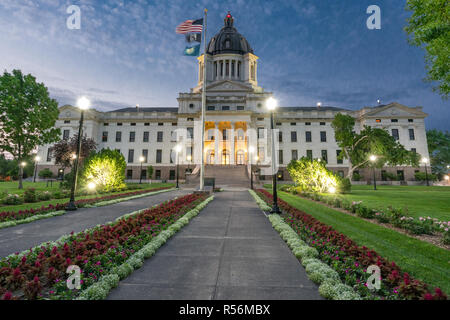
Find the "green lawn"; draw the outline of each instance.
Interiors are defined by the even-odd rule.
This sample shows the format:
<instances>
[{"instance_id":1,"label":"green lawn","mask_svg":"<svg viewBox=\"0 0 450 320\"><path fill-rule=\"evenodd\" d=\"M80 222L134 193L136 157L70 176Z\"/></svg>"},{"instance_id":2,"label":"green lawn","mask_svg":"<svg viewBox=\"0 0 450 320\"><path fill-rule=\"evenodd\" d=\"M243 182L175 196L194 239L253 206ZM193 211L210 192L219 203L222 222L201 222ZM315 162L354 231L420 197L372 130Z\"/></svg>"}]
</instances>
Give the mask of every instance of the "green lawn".
<instances>
[{"instance_id":1,"label":"green lawn","mask_svg":"<svg viewBox=\"0 0 450 320\"><path fill-rule=\"evenodd\" d=\"M410 237L390 229L366 221L360 218L343 213L306 199L284 192L279 192L279 196L293 206L313 216L322 222L333 227L337 230L348 236L360 245L364 245L376 251L382 256L397 263L403 270L409 273L416 278L423 280L431 285L438 286L447 293L450 293L450 251L437 247L433 245Z\"/></svg>"},{"instance_id":2,"label":"green lawn","mask_svg":"<svg viewBox=\"0 0 450 320\"><path fill-rule=\"evenodd\" d=\"M361 185L353 185L351 194L343 195L343 197L354 201L363 201L363 203L373 208L385 208L390 205L394 207L401 208L407 207L410 214L415 217L425 217L429 216L444 221L450 221L450 187L437 187L415 186L377 186L377 191L373 190L373 186Z\"/></svg>"},{"instance_id":3,"label":"green lawn","mask_svg":"<svg viewBox=\"0 0 450 320\"><path fill-rule=\"evenodd\" d=\"M36 182L36 183L25 181L23 183L24 189L20 190L18 188L18 182L16 181L11 181L9 182L0 182L0 193L7 192L13 194L23 194L23 193L26 188L34 188L39 191L54 191L59 190L59 182L53 182L53 186L51 188L49 182L49 187L45 186L48 184L45 182Z\"/></svg>"},{"instance_id":4,"label":"green lawn","mask_svg":"<svg viewBox=\"0 0 450 320\"><path fill-rule=\"evenodd\" d=\"M55 205L61 203L67 203L69 200L69 198L65 198L63 199L53 199L48 201L44 201L33 203L27 203L19 205L6 205L0 204L0 211L16 211L33 208L39 208L43 206L47 206L51 204ZM53 189L45 187L46 182L41 182L34 184L28 181L24 187L34 187L38 190L43 191L47 190L50 191L54 191L59 190L59 183L53 184ZM148 190L165 187L172 187L176 186L172 183L153 183L151 184L141 184L142 189L148 189ZM9 193L19 193L17 189L10 188L14 186L18 187L16 182L0 182L0 192L7 189ZM115 192L110 193L89 195L76 197L76 200L93 198L121 193L131 192L139 190L129 190L125 191Z\"/></svg>"}]
</instances>

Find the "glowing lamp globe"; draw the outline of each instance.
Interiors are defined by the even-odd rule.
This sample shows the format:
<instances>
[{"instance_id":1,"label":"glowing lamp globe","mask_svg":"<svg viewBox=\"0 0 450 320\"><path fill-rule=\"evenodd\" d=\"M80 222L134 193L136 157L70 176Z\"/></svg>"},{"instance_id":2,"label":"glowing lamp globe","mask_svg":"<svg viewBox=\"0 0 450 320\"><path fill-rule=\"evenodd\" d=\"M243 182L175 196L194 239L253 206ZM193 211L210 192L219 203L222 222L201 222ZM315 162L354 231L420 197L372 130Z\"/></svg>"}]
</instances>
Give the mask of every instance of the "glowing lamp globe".
<instances>
[{"instance_id":1,"label":"glowing lamp globe","mask_svg":"<svg viewBox=\"0 0 450 320\"><path fill-rule=\"evenodd\" d=\"M86 110L90 107L90 103L89 99L85 98L87 97L82 97L80 98L79 98L77 102L77 106L82 110Z\"/></svg>"},{"instance_id":2,"label":"glowing lamp globe","mask_svg":"<svg viewBox=\"0 0 450 320\"><path fill-rule=\"evenodd\" d=\"M96 184L94 182L90 182L87 187L88 187L89 190L94 190L96 188Z\"/></svg>"},{"instance_id":3,"label":"glowing lamp globe","mask_svg":"<svg viewBox=\"0 0 450 320\"><path fill-rule=\"evenodd\" d=\"M273 111L277 108L278 103L277 100L272 97L270 97L266 102L266 107L267 105L268 110Z\"/></svg>"}]
</instances>

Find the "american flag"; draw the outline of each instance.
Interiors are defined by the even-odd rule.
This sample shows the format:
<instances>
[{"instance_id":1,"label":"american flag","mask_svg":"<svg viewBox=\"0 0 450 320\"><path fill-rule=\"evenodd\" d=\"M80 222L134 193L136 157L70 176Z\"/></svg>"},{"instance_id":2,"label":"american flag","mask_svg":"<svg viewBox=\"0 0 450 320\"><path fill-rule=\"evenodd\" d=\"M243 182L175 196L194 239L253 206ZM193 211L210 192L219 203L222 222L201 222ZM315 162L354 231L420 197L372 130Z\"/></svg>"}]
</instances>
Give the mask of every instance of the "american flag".
<instances>
[{"instance_id":1,"label":"american flag","mask_svg":"<svg viewBox=\"0 0 450 320\"><path fill-rule=\"evenodd\" d=\"M182 23L178 26L177 25L176 32L177 34L196 33L202 32L203 26L203 19L199 19L197 20L188 20Z\"/></svg>"}]
</instances>

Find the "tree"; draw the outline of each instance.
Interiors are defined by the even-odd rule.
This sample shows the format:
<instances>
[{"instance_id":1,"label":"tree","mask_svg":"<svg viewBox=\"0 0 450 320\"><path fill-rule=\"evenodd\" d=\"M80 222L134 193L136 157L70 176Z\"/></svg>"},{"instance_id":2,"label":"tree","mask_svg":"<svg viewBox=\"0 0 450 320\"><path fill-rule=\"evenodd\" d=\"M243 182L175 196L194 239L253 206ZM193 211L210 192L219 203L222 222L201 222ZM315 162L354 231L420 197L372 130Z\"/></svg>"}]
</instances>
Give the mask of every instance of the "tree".
<instances>
[{"instance_id":1,"label":"tree","mask_svg":"<svg viewBox=\"0 0 450 320\"><path fill-rule=\"evenodd\" d=\"M287 169L296 186L299 186L302 190L310 192L334 192L339 188L341 178L326 168L326 164L322 161L312 160L304 156L301 160L292 160L287 167ZM331 188L335 189L332 191Z\"/></svg>"},{"instance_id":2,"label":"tree","mask_svg":"<svg viewBox=\"0 0 450 320\"><path fill-rule=\"evenodd\" d=\"M36 78L29 74L24 76L20 70L13 70L11 75L6 70L0 79L0 150L9 153L20 163L38 146L52 143L58 140L61 131L54 126L59 114L58 104L55 100L50 98L48 90L43 83L37 83ZM22 179L23 177L23 168L19 165L19 189L23 189Z\"/></svg>"},{"instance_id":3,"label":"tree","mask_svg":"<svg viewBox=\"0 0 450 320\"><path fill-rule=\"evenodd\" d=\"M74 157L73 159L73 155L76 154L77 147L78 133L69 140L62 140L57 143L53 146L53 153L55 157L55 164L60 165L63 170L68 168L72 168ZM82 136L81 142L80 159L79 158L80 163L89 156L91 152L96 150L97 145L93 139Z\"/></svg>"},{"instance_id":4,"label":"tree","mask_svg":"<svg viewBox=\"0 0 450 320\"><path fill-rule=\"evenodd\" d=\"M450 64L449 60L450 52L450 2L447 0L407 0L406 10L414 12L408 20L408 25L404 28L410 37L409 41L412 45L425 48L426 54L425 58L427 64L426 68L428 73L426 80L432 82L437 82L437 86L432 89L438 91L444 99L447 99L450 91Z\"/></svg>"},{"instance_id":5,"label":"tree","mask_svg":"<svg viewBox=\"0 0 450 320\"><path fill-rule=\"evenodd\" d=\"M14 179L18 179L19 173L19 162L15 159L6 159L3 153L0 157L0 177L11 177ZM27 165L23 169L23 173L25 177L31 177L34 173L34 163L29 156L23 158L21 162L25 162Z\"/></svg>"},{"instance_id":6,"label":"tree","mask_svg":"<svg viewBox=\"0 0 450 320\"><path fill-rule=\"evenodd\" d=\"M434 129L427 131L428 148L431 159L432 172L440 176L447 172L447 166L450 165L450 133L447 131L445 132Z\"/></svg>"},{"instance_id":7,"label":"tree","mask_svg":"<svg viewBox=\"0 0 450 320\"><path fill-rule=\"evenodd\" d=\"M124 156L117 150L103 149L96 153L92 153L85 161L82 176L82 184L86 185L91 182L95 183L97 189L105 191L111 191L123 189L125 186L124 179L125 181L125 176L126 162Z\"/></svg>"},{"instance_id":8,"label":"tree","mask_svg":"<svg viewBox=\"0 0 450 320\"><path fill-rule=\"evenodd\" d=\"M349 159L349 164L347 177L351 179L353 173L356 169L370 166L374 166L381 169L385 164L394 165L410 165L417 166L419 161L419 157L415 152L408 151L385 130L368 126L364 126L359 134L354 131L355 119L351 116L338 113L331 124L335 132L335 139L342 151L340 155L340 159ZM375 163L370 164L370 155L376 155L377 159Z\"/></svg>"},{"instance_id":9,"label":"tree","mask_svg":"<svg viewBox=\"0 0 450 320\"><path fill-rule=\"evenodd\" d=\"M150 181L151 184L152 175L153 177L154 170L153 165L152 167L151 165L147 167L147 174L148 178Z\"/></svg>"}]
</instances>

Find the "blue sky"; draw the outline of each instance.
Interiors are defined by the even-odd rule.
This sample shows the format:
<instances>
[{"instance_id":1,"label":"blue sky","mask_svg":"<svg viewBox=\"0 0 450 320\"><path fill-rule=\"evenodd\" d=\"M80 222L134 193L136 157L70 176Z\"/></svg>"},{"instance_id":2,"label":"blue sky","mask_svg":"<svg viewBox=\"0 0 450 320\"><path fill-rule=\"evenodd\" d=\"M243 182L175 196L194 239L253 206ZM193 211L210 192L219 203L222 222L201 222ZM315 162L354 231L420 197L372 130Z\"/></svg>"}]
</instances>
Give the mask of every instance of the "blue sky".
<instances>
[{"instance_id":1,"label":"blue sky","mask_svg":"<svg viewBox=\"0 0 450 320\"><path fill-rule=\"evenodd\" d=\"M62 104L73 104L79 95L89 96L98 110L109 110L139 104L143 107L176 107L178 92L188 92L197 82L197 64L195 58L183 56L184 38L174 32L176 26L184 20L201 18L204 7L209 8L208 23L208 39L223 26L223 19L228 9L233 14L238 31L246 37L259 57L259 84L278 98L281 106L313 106L320 100L323 104L353 109L374 105L379 97L384 104L395 101L410 106L423 106L428 115L427 128L449 129L450 103L431 90L431 85L421 80L426 76L423 50L409 45L403 30L408 14L404 9L404 1L396 0L282 0L272 1L250 0L217 1L201 0L135 1L119 0L96 1L92 0L0 0L0 69L10 71L15 67L31 73L48 86L52 96ZM382 30L368 30L366 8L373 4L379 5L382 12ZM66 28L67 9L71 4L81 7L81 30L70 30Z\"/></svg>"}]
</instances>

